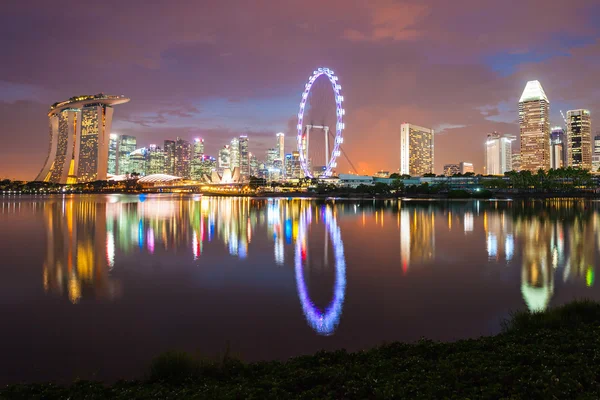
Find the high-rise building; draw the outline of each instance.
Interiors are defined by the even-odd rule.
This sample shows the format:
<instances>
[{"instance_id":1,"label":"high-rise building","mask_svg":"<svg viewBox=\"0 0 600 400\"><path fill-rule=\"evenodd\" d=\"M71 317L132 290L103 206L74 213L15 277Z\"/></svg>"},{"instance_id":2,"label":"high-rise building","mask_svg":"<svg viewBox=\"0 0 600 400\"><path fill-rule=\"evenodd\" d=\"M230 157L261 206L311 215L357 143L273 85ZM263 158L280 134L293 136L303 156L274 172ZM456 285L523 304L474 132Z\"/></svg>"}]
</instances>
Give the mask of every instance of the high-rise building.
<instances>
[{"instance_id":1,"label":"high-rise building","mask_svg":"<svg viewBox=\"0 0 600 400\"><path fill-rule=\"evenodd\" d=\"M234 168L239 168L240 166L240 152L239 139L237 138L233 138L230 143L230 167L233 171Z\"/></svg>"},{"instance_id":2,"label":"high-rise building","mask_svg":"<svg viewBox=\"0 0 600 400\"><path fill-rule=\"evenodd\" d=\"M550 136L549 113L549 101L539 81L536 80L528 82L519 101L520 146L521 152L521 169L536 172L540 169L546 170L550 168Z\"/></svg>"},{"instance_id":3,"label":"high-rise building","mask_svg":"<svg viewBox=\"0 0 600 400\"><path fill-rule=\"evenodd\" d=\"M164 147L165 165L164 172L165 174L174 175L175 173L175 162L176 142L172 140L164 140Z\"/></svg>"},{"instance_id":4,"label":"high-rise building","mask_svg":"<svg viewBox=\"0 0 600 400\"><path fill-rule=\"evenodd\" d=\"M220 149L218 156L218 167L221 171L222 170L226 168L230 168L230 147L229 145L225 145L222 149Z\"/></svg>"},{"instance_id":5,"label":"high-rise building","mask_svg":"<svg viewBox=\"0 0 600 400\"><path fill-rule=\"evenodd\" d=\"M576 110L569 110L567 113L567 143L568 165L575 168L590 170L592 169L592 144L591 119L589 110L581 109Z\"/></svg>"},{"instance_id":6,"label":"high-rise building","mask_svg":"<svg viewBox=\"0 0 600 400\"><path fill-rule=\"evenodd\" d=\"M191 170L192 148L191 144L187 141L178 137L177 137L176 141L175 152L175 168L174 175L187 179L189 179L191 174Z\"/></svg>"},{"instance_id":7,"label":"high-rise building","mask_svg":"<svg viewBox=\"0 0 600 400\"><path fill-rule=\"evenodd\" d=\"M259 164L257 159L256 156L251 153L249 153L249 162L250 176L252 176L257 177L259 173Z\"/></svg>"},{"instance_id":8,"label":"high-rise building","mask_svg":"<svg viewBox=\"0 0 600 400\"><path fill-rule=\"evenodd\" d=\"M146 172L147 175L157 174L161 174L165 173L165 154L163 150L155 144L151 144L148 149L147 157Z\"/></svg>"},{"instance_id":9,"label":"high-rise building","mask_svg":"<svg viewBox=\"0 0 600 400\"><path fill-rule=\"evenodd\" d=\"M512 143L516 138L510 135L505 135L503 136L496 132L488 134L486 144L486 174L491 175L503 175L507 172L512 170Z\"/></svg>"},{"instance_id":10,"label":"high-rise building","mask_svg":"<svg viewBox=\"0 0 600 400\"><path fill-rule=\"evenodd\" d=\"M201 160L203 158L204 152L204 139L199 138L195 138L194 140L193 155L193 159Z\"/></svg>"},{"instance_id":11,"label":"high-rise building","mask_svg":"<svg viewBox=\"0 0 600 400\"><path fill-rule=\"evenodd\" d=\"M600 131L597 131L594 140L592 159L592 172L600 172Z\"/></svg>"},{"instance_id":12,"label":"high-rise building","mask_svg":"<svg viewBox=\"0 0 600 400\"><path fill-rule=\"evenodd\" d=\"M113 175L117 175L117 155L118 139L118 135L111 133L109 141L108 158L108 166L107 173Z\"/></svg>"},{"instance_id":13,"label":"high-rise building","mask_svg":"<svg viewBox=\"0 0 600 400\"><path fill-rule=\"evenodd\" d=\"M400 166L400 173L415 176L420 176L430 173L434 173L434 130L407 123L401 124Z\"/></svg>"},{"instance_id":14,"label":"high-rise building","mask_svg":"<svg viewBox=\"0 0 600 400\"><path fill-rule=\"evenodd\" d=\"M251 174L251 162L249 150L249 143L247 135L241 135L239 138L239 146L240 168L240 177L243 179L248 178Z\"/></svg>"},{"instance_id":15,"label":"high-rise building","mask_svg":"<svg viewBox=\"0 0 600 400\"><path fill-rule=\"evenodd\" d=\"M69 100L53 104L50 108L48 115L49 119L49 149L47 158L36 180L57 183L69 183L84 182L107 179L110 133L112 125L113 106L125 103L130 99L120 96L111 96L102 94L83 96L70 98Z\"/></svg>"},{"instance_id":16,"label":"high-rise building","mask_svg":"<svg viewBox=\"0 0 600 400\"><path fill-rule=\"evenodd\" d=\"M551 168L556 169L568 166L567 165L567 148L566 141L565 132L563 128L559 126L551 127Z\"/></svg>"},{"instance_id":17,"label":"high-rise building","mask_svg":"<svg viewBox=\"0 0 600 400\"><path fill-rule=\"evenodd\" d=\"M285 148L284 150L285 144L285 137L284 133L280 133L282 132L276 134L277 138L277 144L276 148L278 153L278 159L282 160L282 162L285 158Z\"/></svg>"},{"instance_id":18,"label":"high-rise building","mask_svg":"<svg viewBox=\"0 0 600 400\"><path fill-rule=\"evenodd\" d=\"M517 172L521 171L521 156L520 152L513 152L512 157L512 170Z\"/></svg>"},{"instance_id":19,"label":"high-rise building","mask_svg":"<svg viewBox=\"0 0 600 400\"><path fill-rule=\"evenodd\" d=\"M452 176L457 174L460 173L460 166L457 164L445 164L443 168L443 174L446 176Z\"/></svg>"},{"instance_id":20,"label":"high-rise building","mask_svg":"<svg viewBox=\"0 0 600 400\"><path fill-rule=\"evenodd\" d=\"M131 170L130 161L129 155L137 148L137 141L135 136L125 135L121 135L118 140L117 155L118 153L117 166L117 174L121 175L125 175L132 172Z\"/></svg>"},{"instance_id":21,"label":"high-rise building","mask_svg":"<svg viewBox=\"0 0 600 400\"><path fill-rule=\"evenodd\" d=\"M128 155L129 161L129 173L134 174L134 173L140 176L145 176L147 169L147 148L140 148L135 150Z\"/></svg>"},{"instance_id":22,"label":"high-rise building","mask_svg":"<svg viewBox=\"0 0 600 400\"><path fill-rule=\"evenodd\" d=\"M266 158L266 168L269 169L273 169L274 167L275 162L278 158L278 153L277 149L273 148L269 148L267 151Z\"/></svg>"},{"instance_id":23,"label":"high-rise building","mask_svg":"<svg viewBox=\"0 0 600 400\"><path fill-rule=\"evenodd\" d=\"M470 173L474 173L474 167L472 163L468 162L460 162L459 165L460 172L461 174Z\"/></svg>"}]
</instances>

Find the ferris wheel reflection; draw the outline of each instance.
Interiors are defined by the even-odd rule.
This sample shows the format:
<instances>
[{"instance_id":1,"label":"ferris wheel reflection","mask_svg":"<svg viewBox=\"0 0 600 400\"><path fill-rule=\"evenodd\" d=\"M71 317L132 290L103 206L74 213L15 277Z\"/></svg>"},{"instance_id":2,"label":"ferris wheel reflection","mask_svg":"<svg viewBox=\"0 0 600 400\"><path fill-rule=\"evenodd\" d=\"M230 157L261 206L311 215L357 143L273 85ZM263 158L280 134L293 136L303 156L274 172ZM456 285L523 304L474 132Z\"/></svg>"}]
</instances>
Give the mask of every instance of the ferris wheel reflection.
<instances>
[{"instance_id":1,"label":"ferris wheel reflection","mask_svg":"<svg viewBox=\"0 0 600 400\"><path fill-rule=\"evenodd\" d=\"M334 333L339 323L344 302L346 285L346 264L344 252L344 247L339 227L335 216L330 207L323 207L320 213L320 217L325 224L326 236L332 243L335 263L335 278L333 299L323 312L313 304L309 296L303 270L307 260L307 242L309 227L312 221L311 206L300 215L295 253L295 275L298 295L301 303L302 309L308 323L318 334L327 336Z\"/></svg>"}]
</instances>

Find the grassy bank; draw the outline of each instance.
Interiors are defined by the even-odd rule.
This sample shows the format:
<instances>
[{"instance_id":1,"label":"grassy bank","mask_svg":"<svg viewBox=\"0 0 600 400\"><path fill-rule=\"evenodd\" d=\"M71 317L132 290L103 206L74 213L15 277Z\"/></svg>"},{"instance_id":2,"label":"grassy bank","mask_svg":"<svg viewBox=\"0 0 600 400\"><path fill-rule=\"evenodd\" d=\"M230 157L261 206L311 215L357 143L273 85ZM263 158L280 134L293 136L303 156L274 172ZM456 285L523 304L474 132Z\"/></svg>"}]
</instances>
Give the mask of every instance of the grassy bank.
<instances>
[{"instance_id":1,"label":"grassy bank","mask_svg":"<svg viewBox=\"0 0 600 400\"><path fill-rule=\"evenodd\" d=\"M150 367L145 379L134 382L121 382L108 386L99 383L77 382L67 388L49 384L37 385L15 385L0 389L0 399L98 399L102 398L119 399L245 398L264 399L298 398L339 399L401 398L410 399L595 399L600 398L600 304L585 301L572 303L540 314L517 313L504 323L502 333L495 336L449 343L441 343L423 340L413 344L393 343L363 352L322 352L314 355L295 358L283 363L271 362L245 364L226 356L219 362L204 362L182 353L168 353L157 358Z\"/></svg>"}]
</instances>

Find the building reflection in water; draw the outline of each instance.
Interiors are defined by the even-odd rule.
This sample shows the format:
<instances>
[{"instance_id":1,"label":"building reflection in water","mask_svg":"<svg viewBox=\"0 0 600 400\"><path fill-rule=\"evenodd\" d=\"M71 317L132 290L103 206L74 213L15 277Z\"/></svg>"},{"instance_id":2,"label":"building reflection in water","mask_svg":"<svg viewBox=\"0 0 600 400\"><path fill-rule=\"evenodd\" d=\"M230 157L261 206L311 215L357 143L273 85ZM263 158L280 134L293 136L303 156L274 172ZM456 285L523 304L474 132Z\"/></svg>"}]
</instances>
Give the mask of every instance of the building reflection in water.
<instances>
[{"instance_id":1,"label":"building reflection in water","mask_svg":"<svg viewBox=\"0 0 600 400\"><path fill-rule=\"evenodd\" d=\"M63 198L57 201L45 202L43 211L47 234L45 259L43 266L43 282L45 291L67 296L72 303L78 303L85 294L93 293L96 298L113 299L119 296L121 292L121 286L119 281L112 278L109 271L114 265L114 236L107 234L105 221L106 215L105 204L75 201L71 198Z\"/></svg>"},{"instance_id":2,"label":"building reflection in water","mask_svg":"<svg viewBox=\"0 0 600 400\"><path fill-rule=\"evenodd\" d=\"M533 311L547 309L555 290L555 279L593 286L595 257L600 245L600 217L596 207L580 201L512 202L432 203L402 202L395 203L377 202L325 202L326 206L312 200L288 199L215 198L198 196L134 196L110 195L91 197L66 196L41 202L47 232L46 253L43 268L44 290L65 295L75 304L87 296L108 299L118 298L123 290L116 275L123 260L143 254L155 257L182 254L194 263L201 263L205 251L220 251L239 260L252 256L252 240L266 241L272 248L272 260L279 268L294 265L298 294L309 325L320 334L332 334L338 324L344 299L345 281L344 247L337 219L353 215L357 222L356 229L384 235L397 230L402 273L407 274L412 266L432 263L436 257L436 230L443 235L438 252L451 251L467 239L470 247L480 242L490 263L512 265L516 262L521 270L521 293L526 306ZM335 284L333 301L323 313L310 302L302 270L310 262L307 241L311 224L323 224L326 228L323 240L326 267L331 264L330 255L335 264ZM378 238L366 243L370 251L377 251ZM15 206L2 204L1 212L15 213ZM435 225L436 214L443 215L441 224ZM478 242L482 225L485 240ZM455 235L462 228L467 236ZM388 224L390 216L397 220Z\"/></svg>"},{"instance_id":3,"label":"building reflection in water","mask_svg":"<svg viewBox=\"0 0 600 400\"><path fill-rule=\"evenodd\" d=\"M429 207L413 206L403 205L400 210L400 221L399 223L401 264L403 273L407 272L411 263L426 263L434 259L435 255L435 213L433 208Z\"/></svg>"},{"instance_id":4,"label":"building reflection in water","mask_svg":"<svg viewBox=\"0 0 600 400\"><path fill-rule=\"evenodd\" d=\"M325 224L327 241L324 241L325 253L329 246L328 241L332 244L334 256L335 278L333 299L323 313L314 305L310 299L304 276L304 268L309 262L310 249L307 243L310 225L312 221L311 207L307 208L300 216L298 234L295 249L295 273L297 290L303 312L310 326L320 335L329 335L333 334L339 323L345 296L346 280L346 267L343 243L339 226L331 206L322 206L320 215L316 214ZM328 258L326 253L325 258L327 264Z\"/></svg>"}]
</instances>

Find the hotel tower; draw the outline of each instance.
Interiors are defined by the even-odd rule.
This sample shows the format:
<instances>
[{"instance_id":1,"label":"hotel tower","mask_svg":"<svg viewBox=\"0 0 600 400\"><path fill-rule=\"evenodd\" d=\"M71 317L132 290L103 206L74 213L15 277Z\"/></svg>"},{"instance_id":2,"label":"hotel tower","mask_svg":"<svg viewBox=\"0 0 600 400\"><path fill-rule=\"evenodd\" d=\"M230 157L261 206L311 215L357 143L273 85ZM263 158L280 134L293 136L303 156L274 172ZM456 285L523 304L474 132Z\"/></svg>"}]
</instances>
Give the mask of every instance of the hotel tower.
<instances>
[{"instance_id":1,"label":"hotel tower","mask_svg":"<svg viewBox=\"0 0 600 400\"><path fill-rule=\"evenodd\" d=\"M107 179L110 138L113 112L113 106L125 103L131 100L122 96L111 96L103 94L74 97L66 101L53 104L48 112L50 141L48 155L43 167L35 180L40 181L59 183L76 183Z\"/></svg>"}]
</instances>

